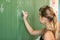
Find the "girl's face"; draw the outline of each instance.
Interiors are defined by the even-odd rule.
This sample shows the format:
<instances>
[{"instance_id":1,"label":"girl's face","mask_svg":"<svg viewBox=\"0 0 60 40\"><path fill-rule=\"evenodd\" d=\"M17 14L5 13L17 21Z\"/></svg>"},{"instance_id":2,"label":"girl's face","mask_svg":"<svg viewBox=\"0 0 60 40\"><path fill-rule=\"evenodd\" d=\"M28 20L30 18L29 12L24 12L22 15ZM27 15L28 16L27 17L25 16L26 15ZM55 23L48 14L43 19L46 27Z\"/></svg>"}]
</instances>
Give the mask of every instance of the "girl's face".
<instances>
[{"instance_id":1,"label":"girl's face","mask_svg":"<svg viewBox=\"0 0 60 40\"><path fill-rule=\"evenodd\" d=\"M43 16L42 18L40 14L40 22L43 24L47 24L45 23L49 22L48 18L44 17ZM45 16L50 16L51 15L49 10L47 9L46 11L47 15Z\"/></svg>"},{"instance_id":2,"label":"girl's face","mask_svg":"<svg viewBox=\"0 0 60 40\"><path fill-rule=\"evenodd\" d=\"M41 17L40 15L40 23L45 24L48 22L48 19L44 17Z\"/></svg>"}]
</instances>

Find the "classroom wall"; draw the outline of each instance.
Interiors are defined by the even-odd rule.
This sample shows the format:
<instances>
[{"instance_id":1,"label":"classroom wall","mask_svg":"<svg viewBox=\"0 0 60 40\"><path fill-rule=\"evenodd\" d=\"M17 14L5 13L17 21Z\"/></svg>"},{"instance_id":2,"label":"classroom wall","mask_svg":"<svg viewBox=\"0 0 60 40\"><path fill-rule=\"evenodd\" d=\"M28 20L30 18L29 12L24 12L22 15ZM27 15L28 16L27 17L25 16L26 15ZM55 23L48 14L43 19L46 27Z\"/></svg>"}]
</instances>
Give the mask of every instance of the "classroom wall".
<instances>
[{"instance_id":1,"label":"classroom wall","mask_svg":"<svg viewBox=\"0 0 60 40\"><path fill-rule=\"evenodd\" d=\"M28 13L28 20L29 24L33 27L32 28L36 30L44 28L44 25L42 24L40 24L39 19L39 8L44 5L49 5L49 0L0 0L0 40L34 40L38 37L36 36L34 36L30 35L25 27L22 16L22 10L29 12Z\"/></svg>"},{"instance_id":2,"label":"classroom wall","mask_svg":"<svg viewBox=\"0 0 60 40\"><path fill-rule=\"evenodd\" d=\"M58 8L59 6L58 13L58 20L60 23L60 0L59 1L58 5L59 3Z\"/></svg>"}]
</instances>

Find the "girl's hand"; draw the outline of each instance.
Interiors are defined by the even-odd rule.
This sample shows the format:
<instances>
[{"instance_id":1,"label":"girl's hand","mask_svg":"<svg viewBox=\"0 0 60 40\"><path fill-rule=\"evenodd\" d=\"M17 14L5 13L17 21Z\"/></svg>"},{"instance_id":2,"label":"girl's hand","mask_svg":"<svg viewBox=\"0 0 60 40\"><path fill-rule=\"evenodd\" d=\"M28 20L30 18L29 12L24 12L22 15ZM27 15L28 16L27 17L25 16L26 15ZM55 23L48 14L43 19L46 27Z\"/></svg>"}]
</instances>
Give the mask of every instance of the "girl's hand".
<instances>
[{"instance_id":1,"label":"girl's hand","mask_svg":"<svg viewBox=\"0 0 60 40\"><path fill-rule=\"evenodd\" d=\"M23 15L23 19L27 19L28 13L26 11L22 11Z\"/></svg>"}]
</instances>

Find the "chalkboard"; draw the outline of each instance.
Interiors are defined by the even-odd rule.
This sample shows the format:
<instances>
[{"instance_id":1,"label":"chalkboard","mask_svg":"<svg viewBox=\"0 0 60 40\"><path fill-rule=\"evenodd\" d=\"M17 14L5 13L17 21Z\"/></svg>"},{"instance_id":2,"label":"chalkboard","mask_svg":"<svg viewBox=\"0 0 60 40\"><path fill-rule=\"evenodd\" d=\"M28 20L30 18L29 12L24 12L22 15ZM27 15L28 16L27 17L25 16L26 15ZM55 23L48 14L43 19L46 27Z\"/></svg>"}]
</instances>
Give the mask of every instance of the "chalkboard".
<instances>
[{"instance_id":1,"label":"chalkboard","mask_svg":"<svg viewBox=\"0 0 60 40\"><path fill-rule=\"evenodd\" d=\"M17 4L17 0L0 0L0 40L17 40L17 13L16 11L17 7L16 9Z\"/></svg>"}]
</instances>

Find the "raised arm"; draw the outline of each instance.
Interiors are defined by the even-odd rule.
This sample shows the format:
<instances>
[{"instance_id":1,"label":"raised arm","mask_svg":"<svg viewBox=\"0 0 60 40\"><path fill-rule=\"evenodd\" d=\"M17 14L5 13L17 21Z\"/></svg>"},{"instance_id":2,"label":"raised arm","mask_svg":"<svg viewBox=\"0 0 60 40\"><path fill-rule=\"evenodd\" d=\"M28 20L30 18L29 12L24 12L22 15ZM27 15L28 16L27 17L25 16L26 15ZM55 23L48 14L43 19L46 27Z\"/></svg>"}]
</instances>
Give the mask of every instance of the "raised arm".
<instances>
[{"instance_id":1,"label":"raised arm","mask_svg":"<svg viewBox=\"0 0 60 40\"><path fill-rule=\"evenodd\" d=\"M37 35L41 34L44 30L43 29L41 30L36 30L32 29L32 28L29 24L27 20L28 13L27 12L23 12L23 19L26 27L28 31L31 35Z\"/></svg>"}]
</instances>

